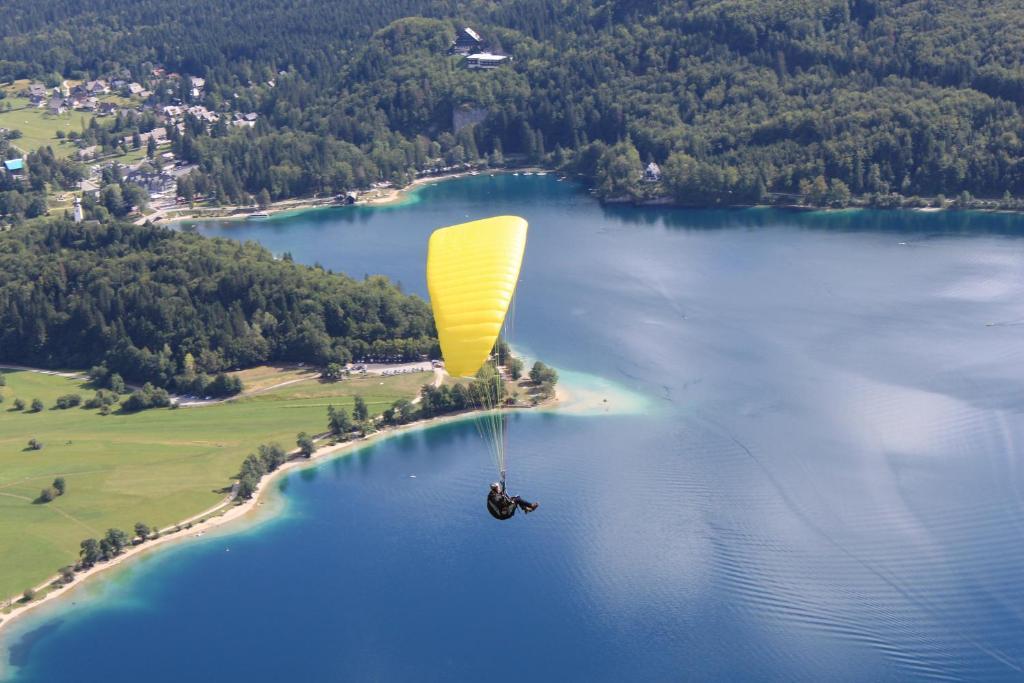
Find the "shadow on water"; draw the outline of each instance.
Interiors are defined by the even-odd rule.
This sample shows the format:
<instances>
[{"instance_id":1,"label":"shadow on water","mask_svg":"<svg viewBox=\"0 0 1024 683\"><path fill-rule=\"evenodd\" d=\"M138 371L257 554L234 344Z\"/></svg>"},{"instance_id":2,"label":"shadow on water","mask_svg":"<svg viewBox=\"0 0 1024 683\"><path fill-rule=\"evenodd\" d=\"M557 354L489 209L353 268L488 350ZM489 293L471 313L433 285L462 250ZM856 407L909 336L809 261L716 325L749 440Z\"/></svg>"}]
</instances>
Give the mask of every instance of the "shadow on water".
<instances>
[{"instance_id":1,"label":"shadow on water","mask_svg":"<svg viewBox=\"0 0 1024 683\"><path fill-rule=\"evenodd\" d=\"M602 212L607 217L624 224L697 231L768 229L782 227L795 227L806 230L857 233L882 233L927 236L967 236L990 235L1018 236L1024 234L1021 214L972 211L927 212L908 210L851 209L831 211L803 211L762 207L721 209L704 209L661 207L635 207L627 205L602 205Z\"/></svg>"},{"instance_id":2,"label":"shadow on water","mask_svg":"<svg viewBox=\"0 0 1024 683\"><path fill-rule=\"evenodd\" d=\"M8 647L8 664L16 669L28 663L33 650L36 644L41 642L58 631L65 621L61 619L55 619L45 623L37 628L28 631L21 635L17 641Z\"/></svg>"}]
</instances>

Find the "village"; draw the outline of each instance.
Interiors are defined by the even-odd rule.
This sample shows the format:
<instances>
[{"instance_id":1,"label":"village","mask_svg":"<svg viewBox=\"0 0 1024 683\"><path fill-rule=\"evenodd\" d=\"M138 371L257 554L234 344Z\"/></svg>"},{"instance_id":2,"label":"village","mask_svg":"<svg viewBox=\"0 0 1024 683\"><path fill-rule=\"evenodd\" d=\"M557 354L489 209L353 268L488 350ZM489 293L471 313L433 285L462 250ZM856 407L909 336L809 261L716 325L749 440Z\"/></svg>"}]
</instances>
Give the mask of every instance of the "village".
<instances>
[{"instance_id":1,"label":"village","mask_svg":"<svg viewBox=\"0 0 1024 683\"><path fill-rule=\"evenodd\" d=\"M149 67L144 78L135 77L126 69L115 70L92 79L62 80L58 83L23 80L0 85L0 144L7 148L0 174L15 182L26 177L28 154L46 147L58 158L80 162L84 176L74 189L49 192L44 216L63 209L82 221L82 202L88 198L99 201L102 188L113 178L141 187L148 199L130 210L143 221L149 216L170 213L187 203L191 208L202 196L179 197L179 179L191 173L197 166L175 156L172 143L190 127L194 135L197 126L206 130L256 127L260 114L235 108L232 101L208 96L205 78L181 74L158 65ZM493 70L511 62L512 56L488 51L486 41L473 29L467 26L458 30L446 53L461 58L464 69ZM362 200L373 201L392 188L390 182L378 179L363 190L315 200L350 205ZM414 171L417 179L473 171L481 166L473 160L447 164L440 157L427 167ZM476 123L486 112L462 108L453 113L453 130ZM249 83L250 88L266 91L277 87L277 77L262 83Z\"/></svg>"},{"instance_id":2,"label":"village","mask_svg":"<svg viewBox=\"0 0 1024 683\"><path fill-rule=\"evenodd\" d=\"M255 112L213 111L203 104L205 79L166 71L163 67L153 67L144 84L131 79L127 72L110 74L93 80L78 81L64 80L55 85L34 81L19 81L0 87L0 140L6 139L10 149L0 171L14 181L25 172L27 154L45 146L53 149L55 156L75 160L85 165L85 177L79 182L76 193L58 193L51 199L50 208L69 208L86 196L98 197L105 176L115 175L141 187L153 201L174 200L177 180L196 168L174 157L168 130L183 133L189 120L208 128L217 125L254 127L259 116Z\"/></svg>"}]
</instances>

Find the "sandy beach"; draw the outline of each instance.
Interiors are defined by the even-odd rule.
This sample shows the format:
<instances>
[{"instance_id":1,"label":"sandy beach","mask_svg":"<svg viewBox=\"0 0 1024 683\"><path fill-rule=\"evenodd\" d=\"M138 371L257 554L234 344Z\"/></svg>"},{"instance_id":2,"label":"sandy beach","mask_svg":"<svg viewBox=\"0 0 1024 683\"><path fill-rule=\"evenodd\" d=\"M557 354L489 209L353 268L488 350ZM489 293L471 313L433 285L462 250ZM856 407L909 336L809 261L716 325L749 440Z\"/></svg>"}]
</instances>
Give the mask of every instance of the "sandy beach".
<instances>
[{"instance_id":1,"label":"sandy beach","mask_svg":"<svg viewBox=\"0 0 1024 683\"><path fill-rule=\"evenodd\" d=\"M236 501L231 494L215 506L161 530L159 538L128 547L117 557L76 573L75 580L68 584L50 588L60 577L56 574L36 587L37 593L50 589L43 597L27 603L15 601L13 609L0 617L0 642L11 625L37 608L68 596L87 581L152 550L199 537L211 530L251 520L260 512L259 507L266 501L272 483L288 472L317 464L326 459L348 455L365 446L390 437L442 424L470 419L485 411L470 411L386 428L365 437L318 448L309 458L298 457L298 450L289 453L292 458L276 470L262 478L253 497L245 501ZM550 409L571 396L565 389L556 388L556 397L535 407Z\"/></svg>"},{"instance_id":2,"label":"sandy beach","mask_svg":"<svg viewBox=\"0 0 1024 683\"><path fill-rule=\"evenodd\" d=\"M386 205L400 203L406 199L405 195L419 187L439 182L477 175L492 175L518 173L547 173L551 171L537 167L525 167L523 168L511 168L476 170L470 170L433 176L426 176L418 178L402 188L389 188L377 191L379 195L358 200L357 205Z\"/></svg>"}]
</instances>

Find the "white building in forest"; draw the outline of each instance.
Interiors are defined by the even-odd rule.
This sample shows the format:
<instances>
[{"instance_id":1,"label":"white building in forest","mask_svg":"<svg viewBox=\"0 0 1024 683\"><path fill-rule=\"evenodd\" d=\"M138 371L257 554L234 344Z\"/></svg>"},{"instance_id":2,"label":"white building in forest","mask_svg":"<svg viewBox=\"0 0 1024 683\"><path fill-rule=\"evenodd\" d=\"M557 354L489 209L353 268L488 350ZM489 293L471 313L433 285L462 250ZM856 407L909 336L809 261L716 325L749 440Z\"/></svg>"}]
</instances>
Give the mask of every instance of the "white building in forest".
<instances>
[{"instance_id":1,"label":"white building in forest","mask_svg":"<svg viewBox=\"0 0 1024 683\"><path fill-rule=\"evenodd\" d=\"M466 60L467 68L474 69L492 69L497 68L510 59L507 55L500 55L484 52L467 55Z\"/></svg>"}]
</instances>

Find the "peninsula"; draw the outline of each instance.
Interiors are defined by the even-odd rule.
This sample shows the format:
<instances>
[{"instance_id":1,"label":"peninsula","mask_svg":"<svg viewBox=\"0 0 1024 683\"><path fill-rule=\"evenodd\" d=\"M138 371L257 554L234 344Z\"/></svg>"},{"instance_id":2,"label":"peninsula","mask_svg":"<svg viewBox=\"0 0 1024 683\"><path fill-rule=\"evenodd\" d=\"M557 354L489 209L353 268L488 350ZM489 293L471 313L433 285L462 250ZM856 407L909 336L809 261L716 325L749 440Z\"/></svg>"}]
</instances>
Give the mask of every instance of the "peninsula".
<instances>
[{"instance_id":1,"label":"peninsula","mask_svg":"<svg viewBox=\"0 0 1024 683\"><path fill-rule=\"evenodd\" d=\"M24 615L69 593L83 582L154 549L200 537L212 529L252 519L269 496L271 482L287 472L350 453L383 438L446 422L474 418L482 410L471 407L440 413L422 408L422 399L436 389L460 386L439 369L415 365L386 369L380 366L341 381L327 381L320 374L302 366L262 367L241 373L255 388L231 401L188 409L150 413L151 424L167 423L154 429L153 442L124 444L122 438L137 438L133 426L112 416L102 419L93 411L81 416L52 415L43 433L78 434L90 443L84 461L73 440L42 447L60 451L50 471L43 474L38 464L6 472L0 484L0 508L6 509L5 520L18 528L0 529L0 545L8 555L36 558L40 554L27 546L44 542L58 542L69 534L97 527L96 519L126 519L133 512L158 523L144 529L115 554L90 564L79 555L53 576L40 581L46 566L38 562L11 567L0 575L0 583L9 595L12 581L39 581L17 595L12 595L0 605L0 633ZM229 463L247 449L245 440L278 436L286 427L271 416L284 413L293 425L306 426L314 414L321 413L325 399L340 410L367 411L367 419L341 435L328 431L304 440L300 434L298 448L280 452L280 463L262 473L248 492L228 483L237 469ZM48 399L56 392L82 388L88 383L74 374L0 368L0 394L29 390ZM67 488L44 511L57 513L59 520L45 523L32 522L17 507L31 502L21 493L60 472ZM129 494L109 479L156 482L182 478L184 468L204 470L179 489L171 502L164 491L130 491L140 499L138 511L119 504L108 504L108 499ZM179 445L177 462L147 458L145 451L135 451L144 463L132 462L122 455L143 446L149 451L170 433L188 434L193 444L220 438L219 453ZM511 384L509 396L521 406L551 407L567 396L527 377ZM176 518L178 511L198 508L204 498L215 500L204 509ZM18 437L6 431L0 449ZM256 450L263 454L277 448L276 444ZM432 377L416 396L414 387ZM99 427L85 427L98 420L107 423ZM15 424L0 413L0 422ZM32 507L44 505L37 498Z\"/></svg>"},{"instance_id":2,"label":"peninsula","mask_svg":"<svg viewBox=\"0 0 1024 683\"><path fill-rule=\"evenodd\" d=\"M302 454L418 420L476 409L474 383L448 382L428 359L439 357L432 315L426 303L377 275L360 280L273 256L262 247L149 226L59 220L0 233L0 367L0 425L0 553L19 559L0 572L0 592L8 610L20 602L29 604L86 570L119 557L125 550L219 513L256 492L262 477ZM519 358L506 359L512 402L529 405L553 396L553 373L527 380ZM61 567L60 578L41 583Z\"/></svg>"}]
</instances>

